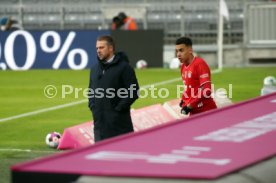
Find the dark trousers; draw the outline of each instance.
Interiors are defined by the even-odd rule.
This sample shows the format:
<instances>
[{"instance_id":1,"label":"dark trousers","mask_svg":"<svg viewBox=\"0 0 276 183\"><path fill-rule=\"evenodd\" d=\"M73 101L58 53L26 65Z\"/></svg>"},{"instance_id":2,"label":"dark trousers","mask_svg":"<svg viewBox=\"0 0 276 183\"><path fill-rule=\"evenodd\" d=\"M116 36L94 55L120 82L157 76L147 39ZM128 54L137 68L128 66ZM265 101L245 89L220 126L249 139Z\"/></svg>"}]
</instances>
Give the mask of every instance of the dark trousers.
<instances>
[{"instance_id":1,"label":"dark trousers","mask_svg":"<svg viewBox=\"0 0 276 183\"><path fill-rule=\"evenodd\" d=\"M100 135L100 132L97 128L96 130L94 126L94 139L95 143L101 141L99 140L103 140Z\"/></svg>"}]
</instances>

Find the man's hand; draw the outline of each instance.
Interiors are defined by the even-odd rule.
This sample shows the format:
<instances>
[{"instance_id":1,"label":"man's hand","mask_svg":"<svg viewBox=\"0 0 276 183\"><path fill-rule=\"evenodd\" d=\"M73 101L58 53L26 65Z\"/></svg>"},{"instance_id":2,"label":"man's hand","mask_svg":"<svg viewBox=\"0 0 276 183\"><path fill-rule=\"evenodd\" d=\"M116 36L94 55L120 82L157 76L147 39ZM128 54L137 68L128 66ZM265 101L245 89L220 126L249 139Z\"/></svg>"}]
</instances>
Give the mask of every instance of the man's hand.
<instances>
[{"instance_id":1,"label":"man's hand","mask_svg":"<svg viewBox=\"0 0 276 183\"><path fill-rule=\"evenodd\" d=\"M182 108L184 103L182 99L179 104L180 108Z\"/></svg>"},{"instance_id":2,"label":"man's hand","mask_svg":"<svg viewBox=\"0 0 276 183\"><path fill-rule=\"evenodd\" d=\"M189 114L191 112L192 108L188 106L184 106L183 108L182 106L181 113L182 114L186 115Z\"/></svg>"}]
</instances>

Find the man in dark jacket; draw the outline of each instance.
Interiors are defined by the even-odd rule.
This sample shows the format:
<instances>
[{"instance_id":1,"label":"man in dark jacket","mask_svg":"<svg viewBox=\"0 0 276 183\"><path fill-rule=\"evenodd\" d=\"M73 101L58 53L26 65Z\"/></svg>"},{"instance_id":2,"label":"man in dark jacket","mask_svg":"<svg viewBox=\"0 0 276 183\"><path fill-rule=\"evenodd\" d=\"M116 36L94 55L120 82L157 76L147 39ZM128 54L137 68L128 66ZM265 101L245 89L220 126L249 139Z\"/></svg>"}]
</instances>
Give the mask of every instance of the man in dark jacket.
<instances>
[{"instance_id":1,"label":"man in dark jacket","mask_svg":"<svg viewBox=\"0 0 276 183\"><path fill-rule=\"evenodd\" d=\"M133 127L130 112L130 106L138 97L138 93L139 87L135 73L132 67L129 65L127 56L123 53L115 53L115 44L111 36L102 36L97 39L96 46L99 63L91 67L89 90L88 97L89 95L89 107L92 112L94 123L94 134L95 142L116 136L130 132L133 132Z\"/></svg>"}]
</instances>

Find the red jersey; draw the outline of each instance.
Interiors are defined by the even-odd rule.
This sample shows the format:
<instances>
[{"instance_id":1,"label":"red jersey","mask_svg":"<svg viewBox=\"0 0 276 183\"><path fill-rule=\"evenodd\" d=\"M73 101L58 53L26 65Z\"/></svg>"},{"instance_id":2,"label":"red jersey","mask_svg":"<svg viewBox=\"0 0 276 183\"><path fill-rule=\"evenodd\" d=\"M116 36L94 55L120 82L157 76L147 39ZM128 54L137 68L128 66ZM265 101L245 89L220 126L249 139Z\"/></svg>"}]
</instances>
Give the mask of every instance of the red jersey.
<instances>
[{"instance_id":1,"label":"red jersey","mask_svg":"<svg viewBox=\"0 0 276 183\"><path fill-rule=\"evenodd\" d=\"M184 85L184 91L182 97L183 102L184 102L183 106L190 104L193 108L190 114L194 114L217 108L215 103L212 97L211 96L211 75L210 70L207 64L203 59L198 57L194 57L192 63L187 66L186 67L183 63L181 67L181 72Z\"/></svg>"}]
</instances>

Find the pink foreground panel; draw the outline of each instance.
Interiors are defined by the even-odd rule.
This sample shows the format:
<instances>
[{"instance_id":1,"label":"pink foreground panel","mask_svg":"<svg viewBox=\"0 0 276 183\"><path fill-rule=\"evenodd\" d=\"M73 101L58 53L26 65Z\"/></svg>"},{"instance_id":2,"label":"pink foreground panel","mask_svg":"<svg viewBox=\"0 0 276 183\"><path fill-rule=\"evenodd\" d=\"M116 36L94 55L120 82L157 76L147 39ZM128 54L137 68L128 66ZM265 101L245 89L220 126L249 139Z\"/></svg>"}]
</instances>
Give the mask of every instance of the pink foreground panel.
<instances>
[{"instance_id":1,"label":"pink foreground panel","mask_svg":"<svg viewBox=\"0 0 276 183\"><path fill-rule=\"evenodd\" d=\"M108 140L101 142L89 147L18 165L12 166L12 178L13 182L29 182L42 181L42 177L52 178L61 182L66 179L71 181L82 175L99 176L156 177L175 178L214 179L229 173L263 160L276 154L276 93L245 102L220 109L204 113L196 116L169 123L158 127Z\"/></svg>"}]
</instances>

